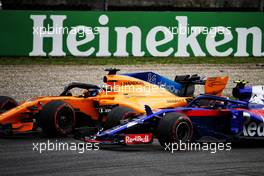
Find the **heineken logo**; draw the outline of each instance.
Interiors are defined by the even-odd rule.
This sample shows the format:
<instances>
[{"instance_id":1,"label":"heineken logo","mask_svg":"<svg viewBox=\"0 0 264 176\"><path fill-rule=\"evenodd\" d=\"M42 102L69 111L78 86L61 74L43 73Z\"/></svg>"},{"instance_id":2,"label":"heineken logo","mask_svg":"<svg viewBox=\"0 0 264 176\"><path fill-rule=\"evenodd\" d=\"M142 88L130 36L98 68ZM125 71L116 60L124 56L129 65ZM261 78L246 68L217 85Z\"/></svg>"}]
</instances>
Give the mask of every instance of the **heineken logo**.
<instances>
[{"instance_id":1,"label":"heineken logo","mask_svg":"<svg viewBox=\"0 0 264 176\"><path fill-rule=\"evenodd\" d=\"M145 21L145 26L138 22L134 19L132 20L128 18L127 21L119 21L112 15L101 14L95 19L88 18L74 21L70 15L29 15L33 25L32 29L32 49L29 56L63 56L67 55L80 56L90 56L107 57L114 56L118 57L135 56L139 57L148 56L168 57L166 56L179 57L199 56L202 57L210 55L223 57L228 56L235 56L244 57L252 55L255 56L264 56L262 36L262 30L259 26L243 27L235 27L219 25L214 25L210 27L191 23L190 17L186 16L169 16L168 20L170 21L171 26L163 25L164 21L159 21L160 25L148 25L148 21ZM45 49L46 42L51 42L51 46L49 50Z\"/></svg>"}]
</instances>

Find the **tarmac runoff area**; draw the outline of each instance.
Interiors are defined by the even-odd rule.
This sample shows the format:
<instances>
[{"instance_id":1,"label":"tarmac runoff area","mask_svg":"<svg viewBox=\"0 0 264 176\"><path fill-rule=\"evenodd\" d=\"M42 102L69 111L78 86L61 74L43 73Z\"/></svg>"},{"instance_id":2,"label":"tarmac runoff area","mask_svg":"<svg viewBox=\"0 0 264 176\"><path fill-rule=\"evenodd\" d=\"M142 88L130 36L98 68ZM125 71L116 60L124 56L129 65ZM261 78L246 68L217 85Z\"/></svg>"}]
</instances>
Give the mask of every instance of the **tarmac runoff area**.
<instances>
[{"instance_id":1,"label":"tarmac runoff area","mask_svg":"<svg viewBox=\"0 0 264 176\"><path fill-rule=\"evenodd\" d=\"M234 147L229 151L218 151L214 154L209 151L177 151L173 153L165 151L159 145L157 141L150 145L122 146L109 146L101 148L98 150L89 150L82 153L70 150L58 151L44 151L41 153L34 149L34 144L47 143L48 139L51 143L63 142L68 144L81 142L71 138L57 139L50 139L44 138L40 133L35 133L4 138L0 138L0 175L96 175L125 175L127 176L142 175L146 176L171 175L187 176L192 175L207 175L220 176L224 175L245 176L256 176L264 174L264 151L263 147ZM0 95L6 95L11 96L20 101L36 96L45 95L58 95L62 90L65 85L71 82L82 82L96 84L102 84L102 79L105 73L103 70L109 67L101 66L23 66L1 66L0 77ZM172 79L177 75L184 74L196 74L207 76L221 76L228 75L230 80L224 95L230 95L231 89L234 85L232 80L242 79L249 80L252 85L264 84L264 67L260 65L250 64L245 65L154 65L132 66L114 66L121 69L121 73L144 71L153 71ZM198 92L203 90L199 87Z\"/></svg>"}]
</instances>

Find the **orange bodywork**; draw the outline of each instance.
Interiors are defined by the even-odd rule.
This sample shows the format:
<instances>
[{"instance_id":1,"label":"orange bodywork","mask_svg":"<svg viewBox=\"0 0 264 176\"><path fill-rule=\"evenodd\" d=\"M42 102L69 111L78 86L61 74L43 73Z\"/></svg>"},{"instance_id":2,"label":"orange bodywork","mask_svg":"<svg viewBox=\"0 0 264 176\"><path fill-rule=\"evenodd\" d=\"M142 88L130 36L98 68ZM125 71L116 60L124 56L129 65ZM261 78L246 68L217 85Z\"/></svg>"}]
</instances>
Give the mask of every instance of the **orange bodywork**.
<instances>
[{"instance_id":1,"label":"orange bodywork","mask_svg":"<svg viewBox=\"0 0 264 176\"><path fill-rule=\"evenodd\" d=\"M222 95L222 91L223 91L228 81L228 77L226 76L224 77L214 77L208 78L205 84L205 94L211 94L215 95L220 96Z\"/></svg>"},{"instance_id":2,"label":"orange bodywork","mask_svg":"<svg viewBox=\"0 0 264 176\"><path fill-rule=\"evenodd\" d=\"M139 114L145 114L144 105L149 105L152 109L165 108L172 108L182 106L186 106L188 97L179 97L165 89L152 84L148 82L144 81L131 77L123 75L108 75L103 79L106 79L106 87L99 92L96 96L89 97L79 96L55 96L39 97L29 100L10 110L0 114L0 125L12 124L12 132L22 132L31 131L34 127L35 122L34 119L36 114L41 110L43 106L49 102L58 100L66 102L79 111L90 117L92 120L97 121L99 117L98 107L95 106L95 103L100 106L115 105L128 107L132 109Z\"/></svg>"}]
</instances>

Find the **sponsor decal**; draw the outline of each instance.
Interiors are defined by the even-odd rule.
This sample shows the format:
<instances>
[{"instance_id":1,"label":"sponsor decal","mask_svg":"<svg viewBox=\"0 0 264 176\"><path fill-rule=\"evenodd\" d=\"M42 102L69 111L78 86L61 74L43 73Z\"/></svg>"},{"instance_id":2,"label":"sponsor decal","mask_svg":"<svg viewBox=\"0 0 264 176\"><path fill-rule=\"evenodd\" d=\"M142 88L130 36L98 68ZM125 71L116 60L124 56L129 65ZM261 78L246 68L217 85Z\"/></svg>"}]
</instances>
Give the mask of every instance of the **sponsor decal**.
<instances>
[{"instance_id":1,"label":"sponsor decal","mask_svg":"<svg viewBox=\"0 0 264 176\"><path fill-rule=\"evenodd\" d=\"M124 81L126 82L122 82L121 81L120 86L131 85L144 85L142 82L138 81Z\"/></svg>"},{"instance_id":2,"label":"sponsor decal","mask_svg":"<svg viewBox=\"0 0 264 176\"><path fill-rule=\"evenodd\" d=\"M208 13L204 12L170 12L166 13L156 12L94 12L42 11L0 11L0 20L3 26L0 30L0 55L5 56L79 56L87 57L89 56L98 57L126 57L130 56L141 57L149 56L166 57L190 57L197 56L202 57L211 56L224 57L231 56L240 57L257 56L259 57L264 56L263 45L263 36L264 24L263 20L251 20L254 19L263 19L264 13L226 13L212 12ZM150 82L155 81L155 77L150 77ZM24 23L16 23L18 21Z\"/></svg>"},{"instance_id":3,"label":"sponsor decal","mask_svg":"<svg viewBox=\"0 0 264 176\"><path fill-rule=\"evenodd\" d=\"M251 122L247 124L244 124L243 131L243 135L249 137L264 137L264 123L261 123Z\"/></svg>"},{"instance_id":4,"label":"sponsor decal","mask_svg":"<svg viewBox=\"0 0 264 176\"><path fill-rule=\"evenodd\" d=\"M150 133L146 133L148 134L129 134L125 135L125 143L128 144L138 144L151 143L153 139L152 136L152 134Z\"/></svg>"},{"instance_id":5,"label":"sponsor decal","mask_svg":"<svg viewBox=\"0 0 264 176\"><path fill-rule=\"evenodd\" d=\"M167 100L167 103L175 103L182 102L186 102L186 100L182 98L177 98L175 99Z\"/></svg>"},{"instance_id":6,"label":"sponsor decal","mask_svg":"<svg viewBox=\"0 0 264 176\"><path fill-rule=\"evenodd\" d=\"M67 55L80 56L91 56L106 57L115 56L119 57L136 56L138 57L149 56L168 57L166 56L183 57L195 56L204 57L208 55L221 57L232 56L244 57L249 56L264 56L263 48L262 33L261 25L248 27L236 27L218 25L215 22L215 26L209 26L193 23L194 14L191 14L192 18L180 15L168 15L167 19L174 26L167 26L160 24L153 24L148 28L144 27L142 23L145 19L139 20L138 24L130 22L121 22L109 13L96 16L87 19L87 22L77 23L78 21L70 26L64 26L72 20L71 15L40 15L34 14L30 15L33 25L32 39L33 45L32 51L28 54L31 56L63 56ZM44 50L45 43L47 38L51 39L52 45L50 53ZM135 19L143 17L134 16ZM226 14L225 19L229 19ZM153 16L158 15L156 12ZM251 35L252 39L248 40ZM120 24L116 24L118 20ZM128 39L130 35L132 39ZM234 23L229 21L230 24ZM203 23L202 19L200 22Z\"/></svg>"}]
</instances>

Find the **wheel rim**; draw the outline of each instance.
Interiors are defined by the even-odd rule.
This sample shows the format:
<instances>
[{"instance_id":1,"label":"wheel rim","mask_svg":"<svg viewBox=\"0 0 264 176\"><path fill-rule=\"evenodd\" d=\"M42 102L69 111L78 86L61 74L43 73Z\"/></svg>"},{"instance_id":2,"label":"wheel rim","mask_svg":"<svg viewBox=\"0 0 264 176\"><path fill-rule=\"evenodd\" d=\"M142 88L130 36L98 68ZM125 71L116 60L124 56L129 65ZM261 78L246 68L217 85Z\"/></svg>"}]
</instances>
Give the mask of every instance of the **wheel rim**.
<instances>
[{"instance_id":1,"label":"wheel rim","mask_svg":"<svg viewBox=\"0 0 264 176\"><path fill-rule=\"evenodd\" d=\"M175 130L176 138L177 139L180 141L181 141L185 142L189 140L190 132L190 127L188 123L186 122L182 122L178 124Z\"/></svg>"},{"instance_id":2,"label":"wheel rim","mask_svg":"<svg viewBox=\"0 0 264 176\"><path fill-rule=\"evenodd\" d=\"M58 111L56 119L57 127L58 128L60 132L65 133L63 134L71 132L75 122L74 118L74 114L71 108L64 106L66 107L63 107Z\"/></svg>"}]
</instances>

